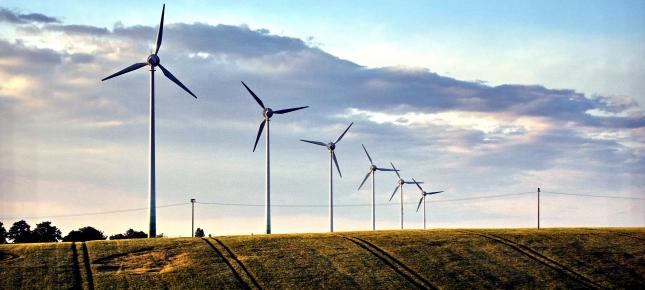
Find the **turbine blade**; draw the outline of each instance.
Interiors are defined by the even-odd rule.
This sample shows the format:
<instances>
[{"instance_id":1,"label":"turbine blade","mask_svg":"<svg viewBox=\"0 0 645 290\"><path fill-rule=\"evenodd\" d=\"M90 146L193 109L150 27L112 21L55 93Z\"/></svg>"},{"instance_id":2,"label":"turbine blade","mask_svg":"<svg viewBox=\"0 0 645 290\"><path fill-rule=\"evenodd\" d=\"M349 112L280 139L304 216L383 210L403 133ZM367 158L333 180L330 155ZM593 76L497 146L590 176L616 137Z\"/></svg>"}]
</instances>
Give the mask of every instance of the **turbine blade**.
<instances>
[{"instance_id":1,"label":"turbine blade","mask_svg":"<svg viewBox=\"0 0 645 290\"><path fill-rule=\"evenodd\" d=\"M441 193L445 191L436 191L434 192L428 192L424 194L427 194L428 195Z\"/></svg>"},{"instance_id":2,"label":"turbine blade","mask_svg":"<svg viewBox=\"0 0 645 290\"><path fill-rule=\"evenodd\" d=\"M275 114L282 114L287 113L298 110L310 107L308 106L302 106L304 107L300 107L285 109L274 111Z\"/></svg>"},{"instance_id":3,"label":"turbine blade","mask_svg":"<svg viewBox=\"0 0 645 290\"><path fill-rule=\"evenodd\" d=\"M396 193L400 186L400 184L397 184L397 185L394 190L389 200L390 202Z\"/></svg>"},{"instance_id":4,"label":"turbine blade","mask_svg":"<svg viewBox=\"0 0 645 290\"><path fill-rule=\"evenodd\" d=\"M254 152L257 146L259 139L261 135L266 122L266 119L261 122L258 132L255 142L254 146L253 151Z\"/></svg>"},{"instance_id":5,"label":"turbine blade","mask_svg":"<svg viewBox=\"0 0 645 290\"><path fill-rule=\"evenodd\" d=\"M155 55L157 55L160 48L162 42L163 26L164 22L165 4L163 4L162 13L157 35L156 44Z\"/></svg>"},{"instance_id":6,"label":"turbine blade","mask_svg":"<svg viewBox=\"0 0 645 290\"><path fill-rule=\"evenodd\" d=\"M339 167L337 159L335 154L332 150L332 157L338 172L341 178L342 178L342 175L340 170Z\"/></svg>"},{"instance_id":7,"label":"turbine blade","mask_svg":"<svg viewBox=\"0 0 645 290\"><path fill-rule=\"evenodd\" d=\"M423 200L425 196L422 196L420 199L418 206L416 210L418 213L418 211Z\"/></svg>"},{"instance_id":8,"label":"turbine blade","mask_svg":"<svg viewBox=\"0 0 645 290\"><path fill-rule=\"evenodd\" d=\"M362 181L359 187L358 186L358 190L360 190L366 181L373 172L374 171L370 170Z\"/></svg>"},{"instance_id":9,"label":"turbine blade","mask_svg":"<svg viewBox=\"0 0 645 290\"><path fill-rule=\"evenodd\" d=\"M136 63L122 70L107 77L102 79L101 81L104 81L115 77L121 75L138 69L147 65L149 65L146 63Z\"/></svg>"},{"instance_id":10,"label":"turbine blade","mask_svg":"<svg viewBox=\"0 0 645 290\"><path fill-rule=\"evenodd\" d=\"M399 173L398 174L399 169L398 171L392 162L390 162L391 165L394 171L400 180L401 179L402 179Z\"/></svg>"},{"instance_id":11,"label":"turbine blade","mask_svg":"<svg viewBox=\"0 0 645 290\"><path fill-rule=\"evenodd\" d=\"M242 80L242 83L243 85L256 101L263 109L267 109L266 108L262 101Z\"/></svg>"},{"instance_id":12,"label":"turbine blade","mask_svg":"<svg viewBox=\"0 0 645 290\"><path fill-rule=\"evenodd\" d=\"M421 192L422 194L426 193L424 191L418 182L413 178L412 178L414 182Z\"/></svg>"},{"instance_id":13,"label":"turbine blade","mask_svg":"<svg viewBox=\"0 0 645 290\"><path fill-rule=\"evenodd\" d=\"M327 144L323 143L324 142L312 141L300 139L300 141L309 143L317 145L324 146L325 146L326 148Z\"/></svg>"},{"instance_id":14,"label":"turbine blade","mask_svg":"<svg viewBox=\"0 0 645 290\"><path fill-rule=\"evenodd\" d=\"M415 182L411 181L404 181L405 184L415 184ZM420 184L424 184L424 182L417 182Z\"/></svg>"},{"instance_id":15,"label":"turbine blade","mask_svg":"<svg viewBox=\"0 0 645 290\"><path fill-rule=\"evenodd\" d=\"M338 143L344 136L346 133L350 128L353 124L353 121L346 129L338 138L334 143Z\"/></svg>"},{"instance_id":16,"label":"turbine blade","mask_svg":"<svg viewBox=\"0 0 645 290\"><path fill-rule=\"evenodd\" d=\"M398 171L400 170L396 170L388 168L383 168L377 167L376 170L381 171L387 171L389 172Z\"/></svg>"},{"instance_id":17,"label":"turbine blade","mask_svg":"<svg viewBox=\"0 0 645 290\"><path fill-rule=\"evenodd\" d=\"M164 75L176 84L187 92L195 98L197 99L196 95L193 93L185 86L169 71L164 67L160 64L159 65L159 66L162 71Z\"/></svg>"},{"instance_id":18,"label":"turbine blade","mask_svg":"<svg viewBox=\"0 0 645 290\"><path fill-rule=\"evenodd\" d=\"M373 163L373 161L370 156L365 147L363 144L361 144L369 160L371 165L375 165Z\"/></svg>"}]
</instances>

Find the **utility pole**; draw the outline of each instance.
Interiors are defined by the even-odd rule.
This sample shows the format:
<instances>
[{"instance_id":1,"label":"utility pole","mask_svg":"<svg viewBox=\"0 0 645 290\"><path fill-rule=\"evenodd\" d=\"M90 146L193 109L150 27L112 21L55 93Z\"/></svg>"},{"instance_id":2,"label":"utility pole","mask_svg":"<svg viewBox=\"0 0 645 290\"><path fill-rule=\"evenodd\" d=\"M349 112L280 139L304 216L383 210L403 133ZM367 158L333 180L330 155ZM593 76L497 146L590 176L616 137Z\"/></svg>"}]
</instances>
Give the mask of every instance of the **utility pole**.
<instances>
[{"instance_id":1,"label":"utility pole","mask_svg":"<svg viewBox=\"0 0 645 290\"><path fill-rule=\"evenodd\" d=\"M539 187L537 189L537 228L539 231L540 227L540 191L541 191Z\"/></svg>"},{"instance_id":2,"label":"utility pole","mask_svg":"<svg viewBox=\"0 0 645 290\"><path fill-rule=\"evenodd\" d=\"M196 200L197 199L191 198L190 200L192 208L191 228L191 237L194 237L195 233L194 224L194 207Z\"/></svg>"}]
</instances>

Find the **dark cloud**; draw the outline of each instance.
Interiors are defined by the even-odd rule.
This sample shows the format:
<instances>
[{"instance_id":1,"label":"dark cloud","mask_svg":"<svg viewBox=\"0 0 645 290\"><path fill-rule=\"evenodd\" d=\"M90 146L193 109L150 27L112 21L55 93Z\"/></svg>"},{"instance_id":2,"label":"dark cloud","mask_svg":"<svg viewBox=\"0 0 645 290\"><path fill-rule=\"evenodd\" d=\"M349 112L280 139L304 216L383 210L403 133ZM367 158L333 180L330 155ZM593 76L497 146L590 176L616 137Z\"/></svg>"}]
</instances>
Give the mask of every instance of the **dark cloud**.
<instances>
[{"instance_id":1,"label":"dark cloud","mask_svg":"<svg viewBox=\"0 0 645 290\"><path fill-rule=\"evenodd\" d=\"M29 47L25 46L22 42L18 41L15 43L11 43L5 40L0 39L0 55L2 55L5 60L13 60L0 63L0 67L15 69L13 72L29 71L32 69L39 69L33 65L49 66L50 65L60 63L62 58L62 54L56 51L49 49L44 49Z\"/></svg>"},{"instance_id":2,"label":"dark cloud","mask_svg":"<svg viewBox=\"0 0 645 290\"><path fill-rule=\"evenodd\" d=\"M42 14L38 13L23 14L12 11L5 8L0 8L0 22L6 22L16 24L41 23L60 23L60 20L54 17L47 16Z\"/></svg>"}]
</instances>

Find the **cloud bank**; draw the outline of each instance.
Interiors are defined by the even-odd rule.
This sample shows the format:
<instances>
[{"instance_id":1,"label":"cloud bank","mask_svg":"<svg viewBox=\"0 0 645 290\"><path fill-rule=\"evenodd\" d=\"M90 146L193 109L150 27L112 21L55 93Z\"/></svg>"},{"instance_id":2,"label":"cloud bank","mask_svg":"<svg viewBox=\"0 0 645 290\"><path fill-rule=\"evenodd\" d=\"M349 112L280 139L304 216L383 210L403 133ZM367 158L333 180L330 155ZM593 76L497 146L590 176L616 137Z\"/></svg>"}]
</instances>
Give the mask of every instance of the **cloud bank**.
<instances>
[{"instance_id":1,"label":"cloud bank","mask_svg":"<svg viewBox=\"0 0 645 290\"><path fill-rule=\"evenodd\" d=\"M404 175L424 180L459 197L485 192L524 191L543 186L576 192L603 192L611 194L643 197L645 168L645 117L641 105L628 96L587 96L572 89L551 89L540 85L510 84L494 86L442 76L426 68L396 67L370 68L339 58L300 39L272 34L269 30L221 24L168 22L164 30L164 41L160 53L162 63L200 98L196 101L157 73L160 202L185 201L185 192L202 193L201 200L262 200L262 154L249 153L260 119L259 109L238 82L244 80L270 106L277 109L302 105L311 107L300 113L279 118L272 129L275 160L274 177L278 201L325 203L324 153L299 143L297 139L334 139L349 122L357 121L339 154L341 167L348 177L338 184L339 202L366 202L364 191L356 192L367 164L359 144L364 143L380 163L394 162L403 169ZM139 71L101 83L100 79L133 63L143 61L150 52L156 27L115 25L110 28L62 23L58 18L37 13L27 14L0 8L0 25L13 32L0 39L0 122L0 186L4 212L19 216L31 210L23 205L26 200L42 200L44 213L59 206L61 210L80 211L84 206L69 201L86 197L91 208L119 207L114 198L145 204L147 127L147 74ZM642 202L635 202L634 208L622 214L621 224L643 223ZM482 204L481 212L476 209L450 218L470 220L485 212ZM384 176L382 189L384 197L394 179ZM261 212L246 210L242 211L261 219ZM610 215L615 205L604 204Z\"/></svg>"}]
</instances>

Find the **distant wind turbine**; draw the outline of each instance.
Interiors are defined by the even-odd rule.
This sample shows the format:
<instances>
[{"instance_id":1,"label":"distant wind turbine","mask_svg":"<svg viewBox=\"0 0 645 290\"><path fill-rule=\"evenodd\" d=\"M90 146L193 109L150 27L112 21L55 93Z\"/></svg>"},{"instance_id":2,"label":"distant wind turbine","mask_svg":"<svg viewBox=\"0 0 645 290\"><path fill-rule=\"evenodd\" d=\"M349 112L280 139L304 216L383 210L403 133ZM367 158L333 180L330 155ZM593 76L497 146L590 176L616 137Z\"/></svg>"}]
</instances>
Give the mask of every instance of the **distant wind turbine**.
<instances>
[{"instance_id":1,"label":"distant wind turbine","mask_svg":"<svg viewBox=\"0 0 645 290\"><path fill-rule=\"evenodd\" d=\"M306 108L309 106L298 107L273 111L271 108L266 107L260 98L242 81L243 85L263 110L263 120L260 125L253 149L253 153L257 146L260 137L265 126L266 126L266 162L265 197L265 212L266 230L266 234L271 234L271 219L270 196L270 125L270 118L275 114L283 114Z\"/></svg>"},{"instance_id":2,"label":"distant wind turbine","mask_svg":"<svg viewBox=\"0 0 645 290\"><path fill-rule=\"evenodd\" d=\"M445 191L441 191L427 192L423 190L423 189L417 181L413 179L414 183L415 183L421 192L421 196L417 209L417 213L423 201L423 226L425 230L426 228L426 196L441 193Z\"/></svg>"},{"instance_id":3,"label":"distant wind turbine","mask_svg":"<svg viewBox=\"0 0 645 290\"><path fill-rule=\"evenodd\" d=\"M396 193L398 189L399 191L400 189L400 219L401 229L405 228L404 227L403 220L403 186L406 184L412 184L417 183L417 182L411 181L406 181L401 177L393 163L390 163L395 172L399 179L397 182L397 185L394 190L389 200L390 202ZM422 182L418 182L419 183L424 183Z\"/></svg>"},{"instance_id":4,"label":"distant wind turbine","mask_svg":"<svg viewBox=\"0 0 645 290\"><path fill-rule=\"evenodd\" d=\"M373 161L371 157L363 144L361 144L368 159L370 163L369 171L358 188L359 191L371 174L372 180L372 206L371 217L373 230L375 230L375 171L396 171L395 169L383 168L374 165Z\"/></svg>"},{"instance_id":5,"label":"distant wind turbine","mask_svg":"<svg viewBox=\"0 0 645 290\"><path fill-rule=\"evenodd\" d=\"M149 140L149 167L150 171L149 178L149 226L148 237L156 237L156 216L155 163L155 124L154 101L155 92L154 87L154 75L155 67L159 67L165 76L191 95L195 98L198 98L185 86L168 70L160 64L160 59L157 55L162 42L163 27L165 7L165 3L162 9L162 13L157 35L156 46L154 54L149 55L146 62L136 63L103 79L104 81L129 72L136 70L145 66L149 66L150 72L150 107Z\"/></svg>"},{"instance_id":6,"label":"distant wind turbine","mask_svg":"<svg viewBox=\"0 0 645 290\"><path fill-rule=\"evenodd\" d=\"M342 176L335 153L336 144L341 141L341 140L354 123L352 122L338 138L335 142L324 143L324 142L304 140L301 139L300 141L309 143L325 147L328 149L330 155L329 166L329 210L330 228L330 232L334 232L333 227L333 169L332 160L335 165L341 178Z\"/></svg>"}]
</instances>

